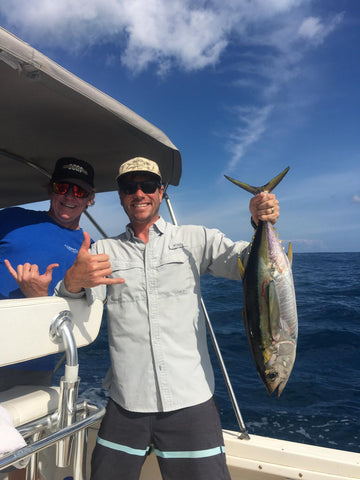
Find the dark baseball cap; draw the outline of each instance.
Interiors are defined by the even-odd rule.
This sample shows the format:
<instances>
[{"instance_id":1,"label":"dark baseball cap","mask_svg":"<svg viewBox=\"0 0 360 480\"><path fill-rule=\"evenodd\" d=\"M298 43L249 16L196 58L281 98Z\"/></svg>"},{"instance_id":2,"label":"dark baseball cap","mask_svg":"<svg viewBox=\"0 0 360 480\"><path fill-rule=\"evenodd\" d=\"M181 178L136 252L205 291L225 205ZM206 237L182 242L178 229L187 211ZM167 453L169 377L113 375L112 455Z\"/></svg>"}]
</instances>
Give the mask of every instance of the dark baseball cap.
<instances>
[{"instance_id":1,"label":"dark baseball cap","mask_svg":"<svg viewBox=\"0 0 360 480\"><path fill-rule=\"evenodd\" d=\"M86 190L86 191L91 192L94 190L94 170L92 166L87 162L76 158L70 157L64 157L57 160L54 171L51 178L51 182L69 182L78 185Z\"/></svg>"}]
</instances>

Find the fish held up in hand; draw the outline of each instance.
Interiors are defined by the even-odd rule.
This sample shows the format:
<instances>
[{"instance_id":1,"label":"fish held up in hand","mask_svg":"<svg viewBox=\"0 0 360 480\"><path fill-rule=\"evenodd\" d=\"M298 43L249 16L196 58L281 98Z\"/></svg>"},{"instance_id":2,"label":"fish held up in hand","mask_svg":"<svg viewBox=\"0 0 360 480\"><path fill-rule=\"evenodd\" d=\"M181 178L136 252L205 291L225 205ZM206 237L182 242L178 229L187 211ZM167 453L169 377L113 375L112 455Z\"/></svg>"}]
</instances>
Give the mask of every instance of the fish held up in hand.
<instances>
[{"instance_id":1,"label":"fish held up in hand","mask_svg":"<svg viewBox=\"0 0 360 480\"><path fill-rule=\"evenodd\" d=\"M290 376L295 361L298 330L298 324L295 292L291 267L292 261L292 248L290 243L287 256L282 246L271 222L259 220L245 267L239 258L239 266L242 276L244 301L243 318L249 346L258 373L270 395L276 392L277 396L281 395ZM263 187L255 187L225 176L229 180L242 188L255 195L262 191L271 192L287 173L289 167Z\"/></svg>"}]
</instances>

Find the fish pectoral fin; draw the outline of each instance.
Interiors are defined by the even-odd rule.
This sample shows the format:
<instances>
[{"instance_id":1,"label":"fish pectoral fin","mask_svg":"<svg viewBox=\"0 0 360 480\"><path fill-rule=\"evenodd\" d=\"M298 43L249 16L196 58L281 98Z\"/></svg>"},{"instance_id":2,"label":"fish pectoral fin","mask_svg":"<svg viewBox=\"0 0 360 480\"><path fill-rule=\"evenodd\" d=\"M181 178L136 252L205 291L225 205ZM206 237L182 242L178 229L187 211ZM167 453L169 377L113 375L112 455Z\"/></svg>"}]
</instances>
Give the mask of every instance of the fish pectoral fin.
<instances>
[{"instance_id":1,"label":"fish pectoral fin","mask_svg":"<svg viewBox=\"0 0 360 480\"><path fill-rule=\"evenodd\" d=\"M288 250L287 255L290 265L292 266L293 260L293 251L291 242L289 242Z\"/></svg>"},{"instance_id":2,"label":"fish pectoral fin","mask_svg":"<svg viewBox=\"0 0 360 480\"><path fill-rule=\"evenodd\" d=\"M240 257L238 257L238 262L240 273L242 279L244 278L245 270L245 268L242 262Z\"/></svg>"},{"instance_id":3,"label":"fish pectoral fin","mask_svg":"<svg viewBox=\"0 0 360 480\"><path fill-rule=\"evenodd\" d=\"M272 338L275 338L278 332L279 328L280 313L279 300L274 281L273 281L268 284L269 306L269 325Z\"/></svg>"}]
</instances>

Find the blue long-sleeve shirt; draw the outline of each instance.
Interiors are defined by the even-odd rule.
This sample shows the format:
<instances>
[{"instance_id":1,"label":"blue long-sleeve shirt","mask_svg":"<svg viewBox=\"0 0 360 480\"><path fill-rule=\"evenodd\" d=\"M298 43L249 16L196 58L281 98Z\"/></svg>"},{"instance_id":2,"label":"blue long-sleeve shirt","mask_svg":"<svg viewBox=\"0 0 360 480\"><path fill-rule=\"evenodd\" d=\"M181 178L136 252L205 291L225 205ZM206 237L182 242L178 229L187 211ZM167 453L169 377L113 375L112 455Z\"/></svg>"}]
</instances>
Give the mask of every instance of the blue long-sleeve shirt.
<instances>
[{"instance_id":1,"label":"blue long-sleeve shirt","mask_svg":"<svg viewBox=\"0 0 360 480\"><path fill-rule=\"evenodd\" d=\"M73 264L83 240L83 229L73 230L61 226L54 222L45 211L37 211L16 207L0 210L0 299L17 298L24 298L23 294L4 263L4 259L8 259L16 271L17 265L26 263L37 264L41 275L45 273L46 267L52 263L58 263L59 267L54 269L52 275L52 281L49 287L49 295L53 294L55 286L64 276L66 271ZM33 370L52 370L54 366L54 356L48 356L39 359L20 363L6 368Z\"/></svg>"}]
</instances>

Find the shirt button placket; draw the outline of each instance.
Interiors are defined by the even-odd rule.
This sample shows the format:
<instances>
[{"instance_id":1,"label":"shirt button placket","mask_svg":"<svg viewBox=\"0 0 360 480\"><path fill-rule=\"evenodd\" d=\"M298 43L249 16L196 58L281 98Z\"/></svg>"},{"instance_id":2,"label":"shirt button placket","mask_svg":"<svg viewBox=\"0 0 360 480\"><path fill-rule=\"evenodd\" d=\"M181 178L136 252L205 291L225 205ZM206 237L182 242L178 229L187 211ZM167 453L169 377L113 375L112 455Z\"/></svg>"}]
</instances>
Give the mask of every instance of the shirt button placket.
<instances>
[{"instance_id":1,"label":"shirt button placket","mask_svg":"<svg viewBox=\"0 0 360 480\"><path fill-rule=\"evenodd\" d=\"M171 402L166 369L164 362L164 354L161 336L161 321L159 309L158 294L158 274L155 263L156 263L156 238L150 238L150 242L146 244L145 253L145 268L148 303L148 310L151 342L156 373L160 392L160 396L163 408L168 409ZM151 229L150 234L155 234Z\"/></svg>"}]
</instances>

